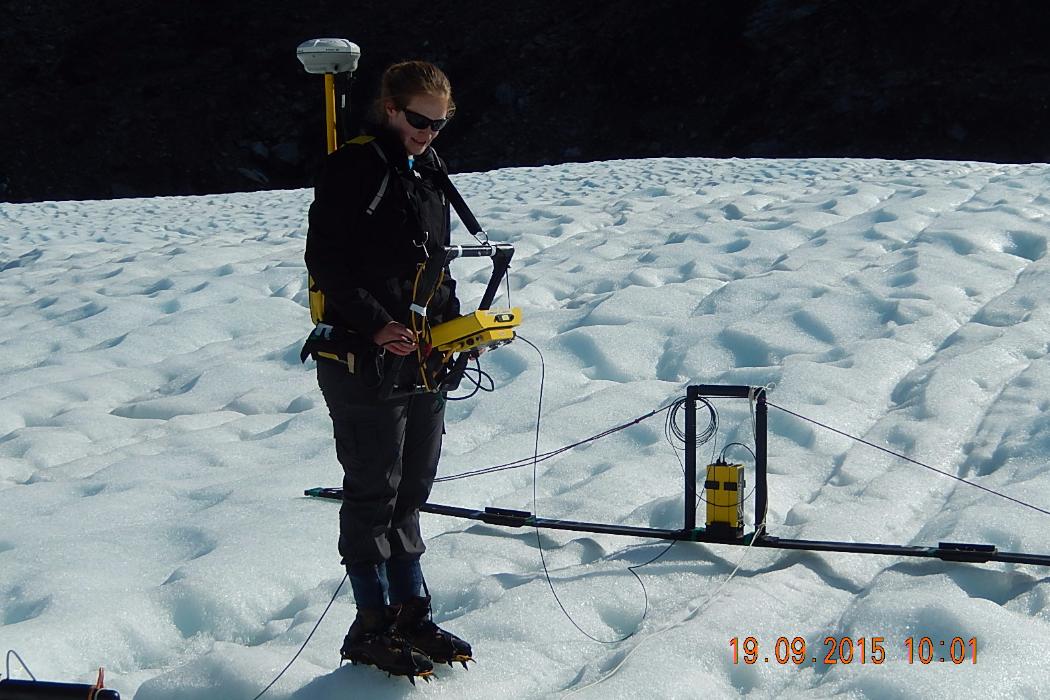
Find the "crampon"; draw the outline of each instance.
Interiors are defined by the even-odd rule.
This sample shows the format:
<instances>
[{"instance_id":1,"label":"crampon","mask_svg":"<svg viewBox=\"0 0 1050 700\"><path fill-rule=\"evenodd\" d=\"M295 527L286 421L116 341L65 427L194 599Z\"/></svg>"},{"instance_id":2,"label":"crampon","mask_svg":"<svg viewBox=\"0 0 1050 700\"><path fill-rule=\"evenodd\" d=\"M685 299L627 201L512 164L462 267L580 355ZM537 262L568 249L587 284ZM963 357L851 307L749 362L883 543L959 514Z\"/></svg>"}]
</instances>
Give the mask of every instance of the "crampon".
<instances>
[{"instance_id":1,"label":"crampon","mask_svg":"<svg viewBox=\"0 0 1050 700\"><path fill-rule=\"evenodd\" d=\"M474 661L471 646L459 637L437 626L431 619L430 597L426 596L412 599L398 606L391 606L390 612L394 617L392 633L435 664L447 664L451 667L456 662L461 663L465 670L468 662Z\"/></svg>"},{"instance_id":2,"label":"crampon","mask_svg":"<svg viewBox=\"0 0 1050 700\"><path fill-rule=\"evenodd\" d=\"M362 664L373 666L391 675L406 676L414 686L416 677L429 681L433 673L433 663L429 658L413 649L411 645L393 632L385 610L359 609L357 617L346 636L340 650L341 660L350 661L353 665Z\"/></svg>"},{"instance_id":3,"label":"crampon","mask_svg":"<svg viewBox=\"0 0 1050 700\"><path fill-rule=\"evenodd\" d=\"M348 661L354 665L360 664L373 666L379 670L386 672L388 676L404 676L414 685L418 677L429 683L434 676L433 671L433 665L425 657L406 648L397 659L376 659L366 651L355 650L341 652L341 661Z\"/></svg>"}]
</instances>

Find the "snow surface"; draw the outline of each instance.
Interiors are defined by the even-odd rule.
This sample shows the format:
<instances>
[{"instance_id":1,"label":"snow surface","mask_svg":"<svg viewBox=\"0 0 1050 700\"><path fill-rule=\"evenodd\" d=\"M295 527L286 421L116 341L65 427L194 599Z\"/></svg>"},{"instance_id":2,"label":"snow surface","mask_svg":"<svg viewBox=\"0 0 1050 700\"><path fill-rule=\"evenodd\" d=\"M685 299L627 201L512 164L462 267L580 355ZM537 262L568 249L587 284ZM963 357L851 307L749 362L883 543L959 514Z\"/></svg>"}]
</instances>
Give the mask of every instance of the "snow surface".
<instances>
[{"instance_id":1,"label":"snow surface","mask_svg":"<svg viewBox=\"0 0 1050 700\"><path fill-rule=\"evenodd\" d=\"M104 664L109 686L136 700L251 699L282 669L310 633L343 576L336 551L337 504L303 497L303 488L340 484L329 419L312 370L297 359L309 325L303 254L309 190L197 197L0 206L0 650L17 649L38 678L88 683ZM770 401L1011 496L1048 509L1050 274L1047 253L1050 167L919 161L655 159L502 170L454 177L493 239L516 245L510 301L524 311L522 334L541 348L547 366L539 450L563 446L664 405L691 383L773 384ZM561 613L544 578L534 532L424 514L429 551L423 560L438 622L472 642L478 659L470 670L439 668L437 682L417 686L363 667L337 667L338 647L355 610L345 587L308 646L267 698L720 697L1043 697L1050 656L1050 581L1045 568L680 543L640 572L649 599L627 569L660 553L662 541L544 530L544 553L560 598L582 629L615 645L589 641ZM1047 517L771 409L768 531L783 537L929 545L942 541L986 542L1008 551L1050 553ZM539 515L676 529L682 522L682 466L665 438L661 416L539 465ZM449 406L443 475L531 456L541 369L535 350L520 341L482 358L498 389ZM533 510L532 469L526 468L436 485L433 502ZM908 663L905 640L977 638L977 663ZM828 636L885 640L885 663L824 664ZM752 441L747 402L721 401L718 445ZM488 276L487 260L456 261L464 305L477 304ZM777 637L804 637L816 663L778 665L773 653ZM755 636L769 662L734 663L730 639ZM703 465L716 448L711 442L699 450Z\"/></svg>"}]
</instances>

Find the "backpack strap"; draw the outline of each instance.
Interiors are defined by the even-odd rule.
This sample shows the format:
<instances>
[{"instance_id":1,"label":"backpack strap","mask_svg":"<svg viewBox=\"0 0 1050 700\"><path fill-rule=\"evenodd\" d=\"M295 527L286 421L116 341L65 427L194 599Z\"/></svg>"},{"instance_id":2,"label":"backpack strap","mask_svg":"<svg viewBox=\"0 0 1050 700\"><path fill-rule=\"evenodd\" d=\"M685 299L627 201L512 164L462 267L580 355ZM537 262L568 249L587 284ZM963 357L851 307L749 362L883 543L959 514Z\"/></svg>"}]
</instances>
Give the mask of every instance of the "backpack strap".
<instances>
[{"instance_id":1,"label":"backpack strap","mask_svg":"<svg viewBox=\"0 0 1050 700\"><path fill-rule=\"evenodd\" d=\"M442 193L448 200L470 233L474 236L485 236L485 232L459 192L452 183L444 163L435 151L434 155L439 164L436 180ZM386 192L389 184L390 174L389 160L373 135L361 135L345 143L359 145L370 144L380 159L388 166L378 189L372 201L366 209L366 214L373 215Z\"/></svg>"},{"instance_id":2,"label":"backpack strap","mask_svg":"<svg viewBox=\"0 0 1050 700\"><path fill-rule=\"evenodd\" d=\"M390 177L390 167L386 155L373 136L367 135L362 135L346 141L343 145L360 145L371 144L379 157L385 165L383 178L376 194L366 210L366 214L370 216L374 214L386 191ZM309 303L312 321L316 324L321 323L324 316L325 301L323 292L316 284L312 276L308 274ZM335 355L322 353L319 355L333 359L344 361ZM303 361L311 351L304 346L302 357Z\"/></svg>"},{"instance_id":3,"label":"backpack strap","mask_svg":"<svg viewBox=\"0 0 1050 700\"><path fill-rule=\"evenodd\" d=\"M430 147L438 166L435 178L437 184L442 194L448 201L472 236L488 243L487 235L466 203L462 196L451 181L446 164L440 157L435 149Z\"/></svg>"},{"instance_id":4,"label":"backpack strap","mask_svg":"<svg viewBox=\"0 0 1050 700\"><path fill-rule=\"evenodd\" d=\"M484 236L487 243L487 235L466 203L462 196L455 187L445 169L440 169L436 178L440 188L469 232L475 237Z\"/></svg>"},{"instance_id":5,"label":"backpack strap","mask_svg":"<svg viewBox=\"0 0 1050 700\"><path fill-rule=\"evenodd\" d=\"M388 166L385 170L384 175L379 188L375 196L370 204L366 209L367 215L372 215L381 201L384 195L388 185L390 176L390 172L389 163L385 154L374 138L370 143L383 162Z\"/></svg>"},{"instance_id":6,"label":"backpack strap","mask_svg":"<svg viewBox=\"0 0 1050 700\"><path fill-rule=\"evenodd\" d=\"M377 192L373 199L366 209L366 214L372 216L382 199L388 187L390 176L390 171L388 158L379 145L374 136L366 135L362 135L348 141L345 143L359 145L370 144L373 148L378 156L387 167L384 172L384 175Z\"/></svg>"}]
</instances>

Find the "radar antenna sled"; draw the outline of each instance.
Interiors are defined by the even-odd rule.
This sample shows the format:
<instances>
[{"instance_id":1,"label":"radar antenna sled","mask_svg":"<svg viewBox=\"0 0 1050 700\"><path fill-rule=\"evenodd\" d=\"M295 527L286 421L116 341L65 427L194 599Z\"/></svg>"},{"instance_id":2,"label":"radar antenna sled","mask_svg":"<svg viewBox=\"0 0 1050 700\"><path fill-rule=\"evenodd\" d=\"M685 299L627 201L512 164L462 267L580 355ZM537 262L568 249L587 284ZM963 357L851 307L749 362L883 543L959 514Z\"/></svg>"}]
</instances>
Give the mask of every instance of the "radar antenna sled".
<instances>
[{"instance_id":1,"label":"radar antenna sled","mask_svg":"<svg viewBox=\"0 0 1050 700\"><path fill-rule=\"evenodd\" d=\"M986 563L994 561L1050 567L1050 555L999 551L993 544L941 542L936 546L923 546L781 538L766 533L765 522L768 500L767 475L767 430L768 408L765 388L742 385L689 385L687 389L685 403L685 462L683 527L678 530L535 517L531 512L493 507L478 509L429 503L420 508L424 512L480 521L493 525L511 527L529 527L672 540L793 550L873 554L906 557L932 558L950 562ZM710 398L755 400L755 523L761 527L744 534L742 520L736 515L742 501L738 498L728 504L719 495L719 490L743 494L743 483L736 480L740 470L728 469L740 465L714 464L708 466L708 477L705 481L705 499L709 505L706 527L696 525L697 481L697 402ZM342 500L342 488L311 488L304 492L306 496ZM712 479L712 467L725 468L731 475L728 481Z\"/></svg>"}]
</instances>

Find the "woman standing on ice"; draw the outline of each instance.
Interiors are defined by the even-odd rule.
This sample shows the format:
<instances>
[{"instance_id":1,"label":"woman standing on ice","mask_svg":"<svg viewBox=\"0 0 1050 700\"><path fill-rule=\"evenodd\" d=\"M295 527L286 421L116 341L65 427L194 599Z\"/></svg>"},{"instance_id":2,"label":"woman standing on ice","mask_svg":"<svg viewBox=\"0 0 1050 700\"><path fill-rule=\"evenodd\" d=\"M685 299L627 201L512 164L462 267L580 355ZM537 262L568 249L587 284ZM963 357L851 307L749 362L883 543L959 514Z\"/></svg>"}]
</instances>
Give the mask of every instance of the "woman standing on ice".
<instances>
[{"instance_id":1,"label":"woman standing on ice","mask_svg":"<svg viewBox=\"0 0 1050 700\"><path fill-rule=\"evenodd\" d=\"M418 265L425 260L425 241L449 243L450 211L436 178L446 167L430 146L455 110L448 78L433 64L411 60L387 68L367 132L328 156L319 175L309 219L306 264L316 285L324 294L323 323L351 331L364 340L365 350L345 363L317 357L317 378L333 422L337 456L344 470L339 549L351 582L358 613L341 648L342 659L374 665L395 675L427 676L435 664L471 660L471 646L431 621L431 600L422 575L419 558L425 550L419 526L419 510L429 497L439 458L444 422L445 396L440 393L420 393L394 400L379 400L375 372L387 352L405 359L398 380L410 382L419 372L417 338L400 320L407 319ZM426 308L432 325L460 315L454 280L447 271Z\"/></svg>"}]
</instances>

